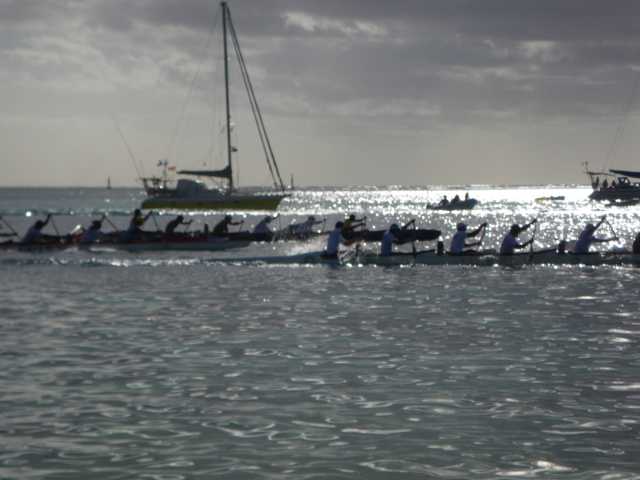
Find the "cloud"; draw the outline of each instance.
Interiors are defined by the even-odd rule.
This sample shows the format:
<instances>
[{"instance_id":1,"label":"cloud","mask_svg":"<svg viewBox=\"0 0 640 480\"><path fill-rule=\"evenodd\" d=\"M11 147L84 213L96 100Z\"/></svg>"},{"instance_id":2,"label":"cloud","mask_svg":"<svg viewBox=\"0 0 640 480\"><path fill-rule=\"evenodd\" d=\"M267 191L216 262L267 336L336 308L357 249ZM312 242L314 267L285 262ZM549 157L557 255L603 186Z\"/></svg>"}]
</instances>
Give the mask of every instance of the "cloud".
<instances>
[{"instance_id":1,"label":"cloud","mask_svg":"<svg viewBox=\"0 0 640 480\"><path fill-rule=\"evenodd\" d=\"M336 33L352 37L360 35L375 38L385 37L388 33L386 28L382 25L376 24L372 22L357 20L350 22L346 22L335 19L324 17L316 17L303 12L289 11L283 14L284 21L286 26L298 28L310 33L319 32Z\"/></svg>"},{"instance_id":2,"label":"cloud","mask_svg":"<svg viewBox=\"0 0 640 480\"><path fill-rule=\"evenodd\" d=\"M376 148L381 150L391 132L416 139L399 143L403 158L415 158L415 163L397 171L411 177L421 150L433 148L421 141L425 131L438 133L438 158L446 158L446 138L455 143L456 132L490 150L495 141L478 141L481 135L497 140L516 123L540 127L518 129L509 151L533 144L526 135L550 135L549 123L567 132L568 138L580 138L568 125L582 125L593 141L593 123L607 125L627 111L630 93L640 70L640 1L618 0L614 4L592 0L482 0L399 0L395 2L374 2L362 0L232 0L228 3L266 120L283 129L284 144L298 147L284 150L284 160L319 150L323 135L353 134L349 161L360 162ZM75 116L94 127L102 149L111 150L118 137L104 135L105 121L113 112L126 119L130 139L154 161L164 154L156 145L165 144L185 105L199 116L214 105L213 92L220 90L220 14L217 2L203 0L0 0L0 101L5 107L0 119L13 125L16 117L27 132L32 118L30 139L58 128L57 138L65 133L60 117ZM236 66L231 72L235 116L247 115ZM28 143L18 148L12 139L14 157L28 154ZM195 149L185 149L183 155L196 157ZM287 140L288 132L296 131L296 141ZM61 157L74 157L74 151L60 152ZM243 140L253 134L249 125ZM451 157L463 150L452 148Z\"/></svg>"}]
</instances>

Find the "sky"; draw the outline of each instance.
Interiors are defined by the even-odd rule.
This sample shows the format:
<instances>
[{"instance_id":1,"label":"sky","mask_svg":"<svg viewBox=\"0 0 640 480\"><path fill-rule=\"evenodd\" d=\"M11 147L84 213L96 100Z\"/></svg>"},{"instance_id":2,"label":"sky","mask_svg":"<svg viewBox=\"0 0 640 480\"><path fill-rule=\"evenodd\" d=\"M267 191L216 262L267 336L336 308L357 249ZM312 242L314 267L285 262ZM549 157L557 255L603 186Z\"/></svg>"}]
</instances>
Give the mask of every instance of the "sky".
<instances>
[{"instance_id":1,"label":"sky","mask_svg":"<svg viewBox=\"0 0 640 480\"><path fill-rule=\"evenodd\" d=\"M286 182L292 174L297 185L385 185L586 183L582 161L597 169L612 167L639 169L640 126L638 90L640 67L640 2L633 0L411 0L229 0L231 15L278 162ZM0 0L0 186L78 185L101 186L109 176L114 186L135 185L139 176L159 173L158 160L165 159L178 168L222 168L223 92L220 7L211 0ZM235 62L230 70L235 171L242 185L269 185L270 178Z\"/></svg>"}]
</instances>

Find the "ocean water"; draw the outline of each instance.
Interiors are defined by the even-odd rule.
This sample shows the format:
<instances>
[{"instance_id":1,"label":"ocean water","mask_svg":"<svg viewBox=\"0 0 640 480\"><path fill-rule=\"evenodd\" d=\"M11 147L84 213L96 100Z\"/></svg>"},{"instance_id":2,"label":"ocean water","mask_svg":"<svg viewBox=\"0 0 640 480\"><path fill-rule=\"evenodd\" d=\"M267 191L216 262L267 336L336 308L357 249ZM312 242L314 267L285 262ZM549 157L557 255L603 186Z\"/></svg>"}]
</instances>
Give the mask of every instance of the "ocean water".
<instances>
[{"instance_id":1,"label":"ocean water","mask_svg":"<svg viewBox=\"0 0 640 480\"><path fill-rule=\"evenodd\" d=\"M640 270L632 267L532 266L521 268L441 266L387 267L279 265L219 261L228 258L291 254L322 249L322 239L304 243L255 244L233 252L195 253L58 252L36 253L0 252L0 479L183 479L219 477L244 479L395 478L496 479L542 478L615 480L640 478ZM419 227L443 229L446 244L460 219L472 225L490 222L484 246L495 247L510 224L538 217L537 249L577 235L582 225L607 213L611 228L623 241L608 248L628 248L640 226L640 207L606 207L586 201L589 190L579 187L480 187L305 189L283 202L277 222L282 226L311 214L327 219L327 227L348 212L366 215L370 226L385 228L390 222L417 219ZM134 189L4 189L0 189L0 214L20 233L47 212L54 213L55 228L62 232L106 212L115 225L123 228L142 195ZM471 212L427 212L426 203L467 191L482 203ZM219 214L193 213L194 228L219 219ZM261 215L234 212L249 228ZM539 197L565 195L564 201L535 201ZM156 220L161 227L172 215L161 211Z\"/></svg>"}]
</instances>

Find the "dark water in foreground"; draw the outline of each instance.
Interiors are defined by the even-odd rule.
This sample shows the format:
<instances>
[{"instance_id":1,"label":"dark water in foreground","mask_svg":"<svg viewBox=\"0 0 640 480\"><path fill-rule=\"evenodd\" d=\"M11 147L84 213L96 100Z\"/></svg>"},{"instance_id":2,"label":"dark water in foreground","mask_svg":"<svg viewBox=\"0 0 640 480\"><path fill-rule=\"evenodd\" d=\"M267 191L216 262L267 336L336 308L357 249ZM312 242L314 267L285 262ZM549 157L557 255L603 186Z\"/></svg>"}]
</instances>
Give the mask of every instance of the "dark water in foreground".
<instances>
[{"instance_id":1,"label":"dark water in foreground","mask_svg":"<svg viewBox=\"0 0 640 480\"><path fill-rule=\"evenodd\" d=\"M520 269L447 267L380 268L372 267L272 266L211 262L223 254L95 254L73 251L55 254L1 253L0 260L0 478L105 478L355 478L499 478L640 479L640 368L639 269L535 266ZM547 211L529 198L461 214L470 222L493 217L493 224L508 224L513 216L546 218L541 241L550 240L562 222L570 227L602 212L580 200L584 190L570 190L578 198ZM363 209L378 223L413 214L443 227L457 220L457 215L426 214L394 197ZM635 210L610 211L614 228L630 232L640 226ZM284 213L295 218L314 208L307 197ZM331 216L335 195L323 192L316 208ZM249 247L250 254L306 247L257 245ZM58 221L60 227L80 221L81 214L69 212ZM362 193L340 191L338 197L359 196L347 206L357 205ZM20 225L25 211L14 211L10 221ZM0 209L7 215L9 199L0 195Z\"/></svg>"}]
</instances>

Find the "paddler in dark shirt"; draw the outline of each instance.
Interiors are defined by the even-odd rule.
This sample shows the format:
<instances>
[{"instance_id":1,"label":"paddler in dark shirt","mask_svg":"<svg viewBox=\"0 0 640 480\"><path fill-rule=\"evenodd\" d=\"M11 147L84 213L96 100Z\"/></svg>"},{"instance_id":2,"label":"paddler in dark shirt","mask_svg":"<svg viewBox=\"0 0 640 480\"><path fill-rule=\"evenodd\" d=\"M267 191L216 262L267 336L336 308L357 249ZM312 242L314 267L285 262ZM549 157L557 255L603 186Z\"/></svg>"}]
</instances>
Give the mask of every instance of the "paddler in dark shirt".
<instances>
[{"instance_id":1,"label":"paddler in dark shirt","mask_svg":"<svg viewBox=\"0 0 640 480\"><path fill-rule=\"evenodd\" d=\"M140 237L148 232L143 231L142 228L146 222L151 216L153 213L153 211L148 212L144 217L140 209L135 209L131 219L127 230L124 235L125 241L131 241Z\"/></svg>"},{"instance_id":2,"label":"paddler in dark shirt","mask_svg":"<svg viewBox=\"0 0 640 480\"><path fill-rule=\"evenodd\" d=\"M171 235L174 234L176 228L181 225L190 225L192 222L192 220L184 221L184 217L182 215L178 215L175 219L168 222L165 228L165 234Z\"/></svg>"},{"instance_id":3,"label":"paddler in dark shirt","mask_svg":"<svg viewBox=\"0 0 640 480\"><path fill-rule=\"evenodd\" d=\"M49 236L42 234L42 230L49 222L52 216L51 214L48 214L45 220L38 220L29 228L27 232L21 240L21 243L26 244L38 243L47 240L52 240L58 237Z\"/></svg>"},{"instance_id":4,"label":"paddler in dark shirt","mask_svg":"<svg viewBox=\"0 0 640 480\"><path fill-rule=\"evenodd\" d=\"M635 238L632 247L632 253L635 254L640 254L640 233L638 233Z\"/></svg>"},{"instance_id":5,"label":"paddler in dark shirt","mask_svg":"<svg viewBox=\"0 0 640 480\"><path fill-rule=\"evenodd\" d=\"M355 215L351 214L343 223L342 230L342 236L347 240L352 239L355 235L355 229L362 227L366 224L366 215L358 220Z\"/></svg>"},{"instance_id":6,"label":"paddler in dark shirt","mask_svg":"<svg viewBox=\"0 0 640 480\"><path fill-rule=\"evenodd\" d=\"M228 234L228 229L229 225L240 225L243 223L242 221L238 222L232 222L232 215L226 215L221 221L217 223L213 229L213 235L217 235L220 236Z\"/></svg>"},{"instance_id":7,"label":"paddler in dark shirt","mask_svg":"<svg viewBox=\"0 0 640 480\"><path fill-rule=\"evenodd\" d=\"M101 231L102 225L102 220L94 220L86 231L82 235L80 239L80 243L85 245L92 244L100 240L103 235Z\"/></svg>"}]
</instances>

